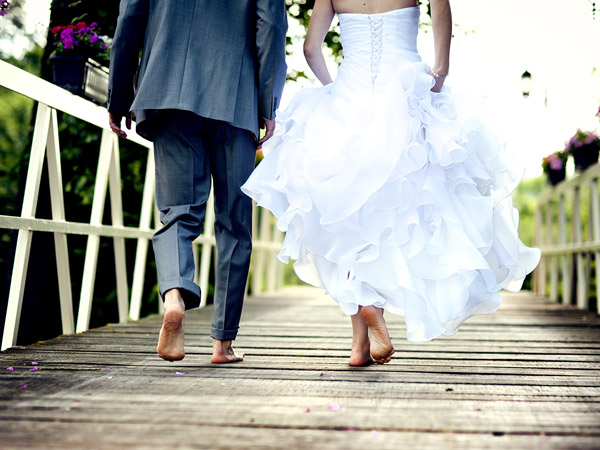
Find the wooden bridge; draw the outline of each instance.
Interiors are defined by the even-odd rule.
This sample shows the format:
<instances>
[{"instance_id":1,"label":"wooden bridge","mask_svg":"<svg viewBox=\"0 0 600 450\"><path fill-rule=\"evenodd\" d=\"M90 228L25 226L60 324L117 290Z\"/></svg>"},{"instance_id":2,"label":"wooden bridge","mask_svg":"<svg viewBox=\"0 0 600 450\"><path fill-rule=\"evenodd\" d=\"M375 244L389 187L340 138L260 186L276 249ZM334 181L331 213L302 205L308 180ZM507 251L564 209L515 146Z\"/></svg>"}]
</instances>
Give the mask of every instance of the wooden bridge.
<instances>
[{"instance_id":1,"label":"wooden bridge","mask_svg":"<svg viewBox=\"0 0 600 450\"><path fill-rule=\"evenodd\" d=\"M496 314L469 319L455 336L420 345L406 342L401 318L387 317L396 352L389 365L354 368L347 365L351 340L351 325L335 303L313 288L284 288L278 295L251 297L246 302L237 348L247 353L244 362L224 366L210 365L211 343L208 336L213 312L211 307L187 313L187 358L176 364L160 360L154 352L161 321L159 314L131 324L118 324L21 348L17 347L0 354L0 446L4 448L323 448L327 449L376 448L533 448L600 448L600 322L595 315L555 304L532 294L506 295L504 304Z\"/></svg>"},{"instance_id":2,"label":"wooden bridge","mask_svg":"<svg viewBox=\"0 0 600 450\"><path fill-rule=\"evenodd\" d=\"M366 448L600 448L600 319L589 308L591 295L600 296L600 165L540 196L536 213L536 245L542 249L542 260L533 283L537 294L505 295L505 302L497 314L469 319L456 336L418 345L405 342L402 318L387 317L396 352L390 365L355 368L347 365L352 334L349 320L322 292L309 288L281 288L281 268L273 256L281 238L265 210L255 215L251 291L244 310L238 348L248 354L244 362L220 367L209 364L211 306L187 314L187 358L180 363L168 363L156 357L155 348L161 321L159 314L139 321L149 241L158 222L153 205L154 174L151 144L132 133L129 139L139 145L147 162L138 227L124 226L120 176L119 141L108 129L105 110L0 60L0 86L29 97L38 104L21 216L11 216L0 210L0 228L18 231L0 358L0 448ZM53 233L63 336L26 347L16 346L21 313L33 233ZM96 126L101 137L90 223L69 222L65 213L57 112L65 113ZM89 331L100 238L112 237L119 323ZM196 241L200 270L196 279L206 294L214 244L210 205L204 234ZM67 236L80 234L87 237L80 292L73 293ZM35 217L44 159L49 173L52 220ZM127 267L124 240L136 243L134 267ZM102 223L107 191L110 196L111 224Z\"/></svg>"}]
</instances>

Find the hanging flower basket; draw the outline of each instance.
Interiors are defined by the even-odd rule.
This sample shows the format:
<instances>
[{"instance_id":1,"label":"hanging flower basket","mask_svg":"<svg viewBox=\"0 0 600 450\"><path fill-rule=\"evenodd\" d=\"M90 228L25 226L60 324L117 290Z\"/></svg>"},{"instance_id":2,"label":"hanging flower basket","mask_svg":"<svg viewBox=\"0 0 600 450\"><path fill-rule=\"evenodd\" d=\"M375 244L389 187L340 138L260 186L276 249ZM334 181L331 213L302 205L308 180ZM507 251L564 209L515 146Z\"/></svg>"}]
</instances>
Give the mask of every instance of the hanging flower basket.
<instances>
[{"instance_id":1,"label":"hanging flower basket","mask_svg":"<svg viewBox=\"0 0 600 450\"><path fill-rule=\"evenodd\" d=\"M600 139L597 134L590 132L585 132L581 130L577 130L576 134L566 143L565 150L569 152L573 157L575 168L578 171L583 171L592 165L598 162L600 151Z\"/></svg>"},{"instance_id":2,"label":"hanging flower basket","mask_svg":"<svg viewBox=\"0 0 600 450\"><path fill-rule=\"evenodd\" d=\"M598 162L600 151L600 147L592 145L585 145L575 149L573 149L571 153L574 160L575 170L582 171L593 165Z\"/></svg>"},{"instance_id":3,"label":"hanging flower basket","mask_svg":"<svg viewBox=\"0 0 600 450\"><path fill-rule=\"evenodd\" d=\"M546 173L549 184L553 186L565 180L566 176L566 161L568 157L568 153L561 151L557 151L543 158L542 165L544 173Z\"/></svg>"},{"instance_id":4,"label":"hanging flower basket","mask_svg":"<svg viewBox=\"0 0 600 450\"><path fill-rule=\"evenodd\" d=\"M89 25L85 22L78 22L78 24L53 27L51 31L54 39L54 51L50 58L53 65L53 75L54 83L68 90L73 93L87 98L103 106L107 100L108 78L108 69L96 61L108 61L109 44L106 42L106 38L98 35L98 25L94 22Z\"/></svg>"},{"instance_id":5,"label":"hanging flower basket","mask_svg":"<svg viewBox=\"0 0 600 450\"><path fill-rule=\"evenodd\" d=\"M101 105L105 105L107 100L108 80L108 69L90 58L83 56L54 56L50 58L53 66L53 79L55 84L77 95L80 95Z\"/></svg>"},{"instance_id":6,"label":"hanging flower basket","mask_svg":"<svg viewBox=\"0 0 600 450\"><path fill-rule=\"evenodd\" d=\"M555 170L551 169L546 172L549 184L553 186L556 185L565 180L566 176L566 171L564 167L561 169Z\"/></svg>"}]
</instances>

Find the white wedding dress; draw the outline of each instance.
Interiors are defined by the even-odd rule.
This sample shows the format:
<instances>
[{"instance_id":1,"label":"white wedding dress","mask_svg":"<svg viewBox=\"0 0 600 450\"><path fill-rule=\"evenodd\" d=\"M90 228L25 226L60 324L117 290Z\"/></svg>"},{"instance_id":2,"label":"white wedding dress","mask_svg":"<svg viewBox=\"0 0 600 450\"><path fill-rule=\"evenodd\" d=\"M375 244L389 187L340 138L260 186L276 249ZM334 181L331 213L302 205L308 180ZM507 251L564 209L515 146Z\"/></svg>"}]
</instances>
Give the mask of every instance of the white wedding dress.
<instances>
[{"instance_id":1,"label":"white wedding dress","mask_svg":"<svg viewBox=\"0 0 600 450\"><path fill-rule=\"evenodd\" d=\"M416 50L419 12L418 6L377 14L339 14L344 57L334 84L300 91L285 110L278 113L276 134L263 147L265 157L241 189L261 206L270 209L278 219L278 228L287 232L279 256L282 261L295 260L294 269L303 282L323 287L347 315L357 313L358 305L374 305L405 317L408 340L418 342L456 333L461 323L470 316L495 312L501 302L500 289L519 290L526 275L538 265L540 250L525 247L517 236L518 212L513 208L511 194L522 177L522 169L515 167L498 140L477 117L459 113L454 97L446 88L439 94L430 91L434 81Z\"/></svg>"}]
</instances>

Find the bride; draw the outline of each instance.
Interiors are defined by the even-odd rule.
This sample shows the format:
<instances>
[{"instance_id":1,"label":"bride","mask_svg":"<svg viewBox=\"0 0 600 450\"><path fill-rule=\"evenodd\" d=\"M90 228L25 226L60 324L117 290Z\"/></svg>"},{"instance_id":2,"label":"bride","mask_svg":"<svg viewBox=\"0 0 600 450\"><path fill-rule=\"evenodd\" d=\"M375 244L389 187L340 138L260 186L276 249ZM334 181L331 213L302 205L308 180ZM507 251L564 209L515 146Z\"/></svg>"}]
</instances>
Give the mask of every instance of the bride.
<instances>
[{"instance_id":1,"label":"bride","mask_svg":"<svg viewBox=\"0 0 600 450\"><path fill-rule=\"evenodd\" d=\"M241 189L278 218L278 227L287 233L278 257L284 262L295 260L294 269L301 280L324 289L352 319L353 337L350 365L389 362L394 352L382 311L404 315L408 341L421 342L456 333L461 323L472 315L493 313L501 303L500 289L519 290L526 275L538 265L539 250L525 247L517 236L518 216L510 198L523 173L510 159L498 140L472 110L465 113L444 83L449 71L451 12L448 0L430 0L436 59L431 67L422 62L416 47L420 10L416 0L316 0L304 46L307 62L324 87L301 90L278 117L276 134L263 146L264 159ZM334 82L329 74L320 48L336 12L339 18L344 58Z\"/></svg>"}]
</instances>

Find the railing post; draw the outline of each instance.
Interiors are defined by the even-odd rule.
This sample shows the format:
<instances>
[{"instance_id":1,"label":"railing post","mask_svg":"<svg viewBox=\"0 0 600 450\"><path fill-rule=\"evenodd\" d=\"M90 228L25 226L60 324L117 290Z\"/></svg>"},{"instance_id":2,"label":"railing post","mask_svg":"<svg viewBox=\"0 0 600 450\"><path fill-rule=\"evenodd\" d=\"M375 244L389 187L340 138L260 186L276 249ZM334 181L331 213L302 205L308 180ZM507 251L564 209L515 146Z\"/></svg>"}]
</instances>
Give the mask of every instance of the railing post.
<instances>
[{"instance_id":1,"label":"railing post","mask_svg":"<svg viewBox=\"0 0 600 450\"><path fill-rule=\"evenodd\" d=\"M267 291L272 292L278 289L281 284L281 275L283 266L277 257L277 251L270 250L269 253L267 272ZM270 219L271 225L270 242L277 243L281 243L283 239L283 233L277 228L276 223L277 219L271 214Z\"/></svg>"},{"instance_id":2,"label":"railing post","mask_svg":"<svg viewBox=\"0 0 600 450\"><path fill-rule=\"evenodd\" d=\"M265 260L267 252L266 248L258 247L253 250L252 271L252 289L251 294L254 295L261 293L263 291L263 287L265 267ZM266 209L258 207L256 211L260 214L258 226L258 235L255 240L262 242L269 233L270 223L270 213Z\"/></svg>"},{"instance_id":3,"label":"railing post","mask_svg":"<svg viewBox=\"0 0 600 450\"><path fill-rule=\"evenodd\" d=\"M572 279L571 274L571 254L567 253L562 255L562 279L563 283L562 290L562 303L569 305L571 304L571 283ZM561 192L559 200L559 244L567 244L566 210L565 205L565 194Z\"/></svg>"},{"instance_id":4,"label":"railing post","mask_svg":"<svg viewBox=\"0 0 600 450\"><path fill-rule=\"evenodd\" d=\"M546 264L547 258L542 257L538 266L533 274L533 280L532 284L534 292L539 295L544 296L546 289L546 279L547 271ZM535 208L535 222L534 247L540 247L543 241L542 211L542 205L538 203Z\"/></svg>"},{"instance_id":5,"label":"railing post","mask_svg":"<svg viewBox=\"0 0 600 450\"><path fill-rule=\"evenodd\" d=\"M100 240L100 236L90 234L87 242L80 300L76 331L79 333L87 330L89 325L96 272ZM104 129L102 134L98 166L95 183L90 225L102 225L102 216L104 209L111 160L113 153L113 139L111 131Z\"/></svg>"},{"instance_id":6,"label":"railing post","mask_svg":"<svg viewBox=\"0 0 600 450\"><path fill-rule=\"evenodd\" d=\"M16 344L29 258L33 232L28 230L19 230L7 307L1 350L8 348ZM35 218L41 176L48 137L51 110L47 105L39 103L35 122L35 126L26 181L21 217L28 218Z\"/></svg>"},{"instance_id":7,"label":"railing post","mask_svg":"<svg viewBox=\"0 0 600 450\"><path fill-rule=\"evenodd\" d=\"M550 268L550 299L554 301L558 301L558 281L559 277L558 258L557 256L549 256ZM546 225L546 242L548 246L552 246L554 241L554 233L552 217L552 210L553 202L549 199L546 203L545 217Z\"/></svg>"},{"instance_id":8,"label":"railing post","mask_svg":"<svg viewBox=\"0 0 600 450\"><path fill-rule=\"evenodd\" d=\"M276 289L277 273L276 274L278 263L277 258L273 257L271 249L265 250L265 271L266 285L265 292L272 292ZM266 218L268 222L268 227L266 227L266 236L261 237L269 242L274 242L274 240L276 229L273 222L274 217L271 213Z\"/></svg>"},{"instance_id":9,"label":"railing post","mask_svg":"<svg viewBox=\"0 0 600 450\"><path fill-rule=\"evenodd\" d=\"M60 159L60 150L58 132L58 122L56 110L52 109L47 145L48 178L49 178L52 215L53 220L58 221L66 221L63 191L62 174ZM61 317L63 334L71 334L75 332L73 309L73 304L71 284L70 267L68 256L68 252L67 237L66 233L55 232L54 235L59 291Z\"/></svg>"},{"instance_id":10,"label":"railing post","mask_svg":"<svg viewBox=\"0 0 600 450\"><path fill-rule=\"evenodd\" d=\"M149 243L149 238L138 238L137 244L132 287L129 315L130 319L137 320L140 318L142 295L143 291ZM155 173L154 160L152 148L148 151L147 163L145 177L139 228L143 230L150 230L152 215L154 204L154 195Z\"/></svg>"},{"instance_id":11,"label":"railing post","mask_svg":"<svg viewBox=\"0 0 600 450\"><path fill-rule=\"evenodd\" d=\"M196 271L200 273L199 278L199 284L201 291L201 296L200 307L205 307L207 303L207 299L209 279L211 256L213 248L212 242L205 242L202 243L200 261L200 267L196 266ZM215 218L214 205L214 198L213 189L211 189L211 193L207 202L203 236L207 238L212 238L214 235L214 222Z\"/></svg>"},{"instance_id":12,"label":"railing post","mask_svg":"<svg viewBox=\"0 0 600 450\"><path fill-rule=\"evenodd\" d=\"M582 309L588 306L588 288L589 281L586 276L586 272L584 262L584 254L579 250L576 255L576 266L577 286L576 284L577 293L576 298L577 306ZM581 213L581 191L580 187L575 187L574 192L573 215L573 242L577 244L583 244Z\"/></svg>"},{"instance_id":13,"label":"railing post","mask_svg":"<svg viewBox=\"0 0 600 450\"><path fill-rule=\"evenodd\" d=\"M600 210L599 187L599 182L598 178L594 178L590 184L590 200L591 206L590 215L591 227L593 239L596 243L600 242ZM596 251L594 254L595 264L596 286L596 296L598 304L600 304L600 252Z\"/></svg>"},{"instance_id":14,"label":"railing post","mask_svg":"<svg viewBox=\"0 0 600 450\"><path fill-rule=\"evenodd\" d=\"M121 180L119 142L117 134L111 134L112 142L112 154L109 172L109 187L111 207L111 218L113 226L124 227L121 188ZM120 323L124 323L128 317L128 286L125 247L125 241L123 237L114 237L113 241L115 264L115 274L117 286L117 299L119 318Z\"/></svg>"}]
</instances>

